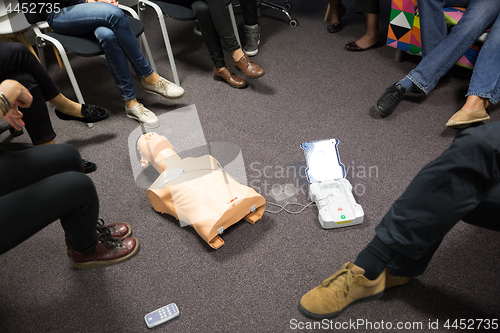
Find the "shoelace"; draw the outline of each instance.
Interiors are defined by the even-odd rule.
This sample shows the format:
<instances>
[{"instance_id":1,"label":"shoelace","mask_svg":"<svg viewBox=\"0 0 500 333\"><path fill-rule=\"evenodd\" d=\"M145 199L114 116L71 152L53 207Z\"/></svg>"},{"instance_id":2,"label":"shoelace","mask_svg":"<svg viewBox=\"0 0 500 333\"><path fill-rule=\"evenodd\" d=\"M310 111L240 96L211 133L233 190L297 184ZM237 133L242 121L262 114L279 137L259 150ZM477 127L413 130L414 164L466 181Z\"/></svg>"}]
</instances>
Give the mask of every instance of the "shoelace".
<instances>
[{"instance_id":1,"label":"shoelace","mask_svg":"<svg viewBox=\"0 0 500 333\"><path fill-rule=\"evenodd\" d=\"M108 234L99 234L99 236L98 234L99 240L105 247L110 248L121 248L122 246L122 240L119 238L113 238Z\"/></svg>"},{"instance_id":2,"label":"shoelace","mask_svg":"<svg viewBox=\"0 0 500 333\"><path fill-rule=\"evenodd\" d=\"M168 87L169 83L166 79L162 78L160 78L157 83L157 85L156 83L157 88L165 88L163 89L168 90Z\"/></svg>"},{"instance_id":3,"label":"shoelace","mask_svg":"<svg viewBox=\"0 0 500 333\"><path fill-rule=\"evenodd\" d=\"M138 103L138 108L140 113L146 116L147 116L145 108L143 104L142 103Z\"/></svg>"},{"instance_id":4,"label":"shoelace","mask_svg":"<svg viewBox=\"0 0 500 333\"><path fill-rule=\"evenodd\" d=\"M104 235L110 235L115 229L113 225L107 226L104 225L104 222L102 218L99 218L98 222L97 220L97 224L96 228L98 233Z\"/></svg>"},{"instance_id":5,"label":"shoelace","mask_svg":"<svg viewBox=\"0 0 500 333\"><path fill-rule=\"evenodd\" d=\"M346 274L343 287L343 291L347 294L350 293L352 285L353 278L353 274L351 269L346 269L344 268L328 278L323 281L322 281L321 285L324 287L328 287L332 282L333 284L336 280L337 282L338 277L344 274Z\"/></svg>"}]
</instances>

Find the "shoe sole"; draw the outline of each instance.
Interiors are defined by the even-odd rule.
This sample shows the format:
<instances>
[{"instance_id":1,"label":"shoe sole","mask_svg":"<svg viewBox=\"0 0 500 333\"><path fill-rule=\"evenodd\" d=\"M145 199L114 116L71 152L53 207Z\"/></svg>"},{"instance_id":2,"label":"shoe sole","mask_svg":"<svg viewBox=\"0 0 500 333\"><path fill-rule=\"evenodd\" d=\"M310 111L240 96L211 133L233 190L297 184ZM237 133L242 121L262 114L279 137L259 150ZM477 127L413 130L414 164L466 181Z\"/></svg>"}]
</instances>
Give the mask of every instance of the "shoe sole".
<instances>
[{"instance_id":1,"label":"shoe sole","mask_svg":"<svg viewBox=\"0 0 500 333\"><path fill-rule=\"evenodd\" d=\"M258 54L259 50L258 49L254 51L249 51L243 50L245 53L246 54L249 56L254 56Z\"/></svg>"},{"instance_id":2,"label":"shoe sole","mask_svg":"<svg viewBox=\"0 0 500 333\"><path fill-rule=\"evenodd\" d=\"M480 118L468 121L458 122L454 124L446 124L446 126L451 128L462 129L468 127L473 124L487 120L491 119L490 118L489 116L481 118Z\"/></svg>"},{"instance_id":3,"label":"shoe sole","mask_svg":"<svg viewBox=\"0 0 500 333\"><path fill-rule=\"evenodd\" d=\"M245 85L241 86L236 86L232 85L229 83L224 79L214 74L213 76L214 80L219 81L225 82L227 84L231 87L234 88L239 89L243 89L247 87L248 87L248 83L246 82L245 81Z\"/></svg>"},{"instance_id":4,"label":"shoe sole","mask_svg":"<svg viewBox=\"0 0 500 333\"><path fill-rule=\"evenodd\" d=\"M161 94L157 92L144 88L145 91L149 93L154 94L167 99L174 100L183 98L185 95L185 91L182 95L175 97L168 97Z\"/></svg>"},{"instance_id":5,"label":"shoe sole","mask_svg":"<svg viewBox=\"0 0 500 333\"><path fill-rule=\"evenodd\" d=\"M121 263L129 259L135 255L138 252L139 248L139 242L136 238L136 246L133 251L128 254L127 255L113 260L99 261L94 261L83 263L77 263L72 260L72 265L77 269L90 269L92 268L108 266Z\"/></svg>"},{"instance_id":6,"label":"shoe sole","mask_svg":"<svg viewBox=\"0 0 500 333\"><path fill-rule=\"evenodd\" d=\"M386 117L391 115L394 112L388 113L387 114L383 112L378 108L377 103L376 104L375 102L374 107L379 113L382 117Z\"/></svg>"},{"instance_id":7,"label":"shoe sole","mask_svg":"<svg viewBox=\"0 0 500 333\"><path fill-rule=\"evenodd\" d=\"M304 316L307 318L320 321L324 319L333 319L337 317L349 307L352 305L360 303L365 302L376 300L382 297L384 293L384 291L380 292L380 293L360 299L355 301L344 307L344 308L339 311L334 312L326 314L318 314L310 312L302 307L300 303L299 302L298 308L299 312Z\"/></svg>"},{"instance_id":8,"label":"shoe sole","mask_svg":"<svg viewBox=\"0 0 500 333\"><path fill-rule=\"evenodd\" d=\"M243 71L237 67L235 66L237 70L241 72L246 78L252 79L256 79L262 77L265 73L264 71L261 75L257 76L249 76L245 75Z\"/></svg>"},{"instance_id":9,"label":"shoe sole","mask_svg":"<svg viewBox=\"0 0 500 333\"><path fill-rule=\"evenodd\" d=\"M160 124L159 123L155 125L150 125L142 122L135 116L127 114L127 118L128 117L137 121L145 127L150 128L155 128L159 127Z\"/></svg>"}]
</instances>

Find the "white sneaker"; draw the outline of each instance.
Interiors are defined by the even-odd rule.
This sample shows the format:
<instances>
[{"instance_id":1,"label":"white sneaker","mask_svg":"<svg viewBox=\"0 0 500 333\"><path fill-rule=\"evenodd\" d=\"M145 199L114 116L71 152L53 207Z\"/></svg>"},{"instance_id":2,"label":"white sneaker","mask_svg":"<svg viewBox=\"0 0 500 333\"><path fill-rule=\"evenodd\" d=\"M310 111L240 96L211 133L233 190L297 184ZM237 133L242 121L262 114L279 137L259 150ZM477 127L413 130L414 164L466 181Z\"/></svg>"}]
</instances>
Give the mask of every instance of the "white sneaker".
<instances>
[{"instance_id":1,"label":"white sneaker","mask_svg":"<svg viewBox=\"0 0 500 333\"><path fill-rule=\"evenodd\" d=\"M184 97L185 92L183 88L169 81L162 77L161 76L155 85L148 85L141 81L143 86L147 92L154 93L168 99L176 99Z\"/></svg>"},{"instance_id":2,"label":"white sneaker","mask_svg":"<svg viewBox=\"0 0 500 333\"><path fill-rule=\"evenodd\" d=\"M143 124L146 127L151 128L155 128L159 126L159 121L155 114L151 111L144 107L143 103L139 103L134 106L135 107L129 108L125 105L127 115L128 117L136 120Z\"/></svg>"}]
</instances>

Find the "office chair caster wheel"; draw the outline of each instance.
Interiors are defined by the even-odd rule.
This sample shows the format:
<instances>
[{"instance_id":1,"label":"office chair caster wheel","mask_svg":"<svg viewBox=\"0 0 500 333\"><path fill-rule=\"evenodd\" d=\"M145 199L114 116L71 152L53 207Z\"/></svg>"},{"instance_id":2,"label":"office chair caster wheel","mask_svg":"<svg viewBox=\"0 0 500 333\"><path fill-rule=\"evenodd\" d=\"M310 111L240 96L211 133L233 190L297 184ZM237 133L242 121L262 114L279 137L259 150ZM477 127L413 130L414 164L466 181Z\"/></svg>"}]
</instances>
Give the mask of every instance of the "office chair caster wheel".
<instances>
[{"instance_id":1,"label":"office chair caster wheel","mask_svg":"<svg viewBox=\"0 0 500 333\"><path fill-rule=\"evenodd\" d=\"M22 130L17 130L14 128L10 128L9 131L11 135L15 137L19 136L23 134L23 130L21 129Z\"/></svg>"},{"instance_id":2,"label":"office chair caster wheel","mask_svg":"<svg viewBox=\"0 0 500 333\"><path fill-rule=\"evenodd\" d=\"M292 27L296 27L298 24L298 22L294 19L293 19L289 21L289 25Z\"/></svg>"}]
</instances>

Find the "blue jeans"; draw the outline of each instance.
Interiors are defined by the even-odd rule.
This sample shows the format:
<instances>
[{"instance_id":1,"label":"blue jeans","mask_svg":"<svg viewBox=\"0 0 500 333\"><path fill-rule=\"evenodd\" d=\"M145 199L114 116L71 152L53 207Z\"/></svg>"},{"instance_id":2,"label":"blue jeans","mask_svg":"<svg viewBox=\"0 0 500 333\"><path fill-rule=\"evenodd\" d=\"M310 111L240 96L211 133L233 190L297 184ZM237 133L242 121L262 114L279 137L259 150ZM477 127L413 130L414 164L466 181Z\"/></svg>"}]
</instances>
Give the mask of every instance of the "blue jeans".
<instances>
[{"instance_id":1,"label":"blue jeans","mask_svg":"<svg viewBox=\"0 0 500 333\"><path fill-rule=\"evenodd\" d=\"M424 57L428 55L430 51L446 38L448 32L443 13L443 8L451 6L462 7L467 7L470 1L471 0L417 0L420 22L420 29L422 49L422 56Z\"/></svg>"},{"instance_id":2,"label":"blue jeans","mask_svg":"<svg viewBox=\"0 0 500 333\"><path fill-rule=\"evenodd\" d=\"M466 96L474 95L488 99L493 104L497 104L500 99L500 15L499 15L490 30L490 32L486 40L481 49L476 61L474 70L470 82L468 92Z\"/></svg>"},{"instance_id":3,"label":"blue jeans","mask_svg":"<svg viewBox=\"0 0 500 333\"><path fill-rule=\"evenodd\" d=\"M500 1L496 0L470 0L465 13L463 17L451 31L451 33L435 46L419 64L415 69L410 72L407 76L414 84L427 94L435 87L441 77L446 74L485 30L496 20L500 12ZM421 12L421 28L426 24L431 24L432 17L426 16ZM420 0L419 3L443 3L443 0ZM439 14L434 13L434 20L439 17L443 20L442 6ZM424 40L422 35L422 45L426 44L432 44L433 41ZM428 8L424 5L424 11Z\"/></svg>"},{"instance_id":4,"label":"blue jeans","mask_svg":"<svg viewBox=\"0 0 500 333\"><path fill-rule=\"evenodd\" d=\"M135 99L136 95L133 83L128 66L127 59L136 73L141 78L147 77L153 73L152 69L142 53L125 15L119 8L113 5L105 3L84 3L63 8L59 13L53 13L48 16L47 21L50 26L55 32L66 35L79 36L93 33L99 42L105 53L110 71L120 91L123 100L127 101Z\"/></svg>"}]
</instances>

